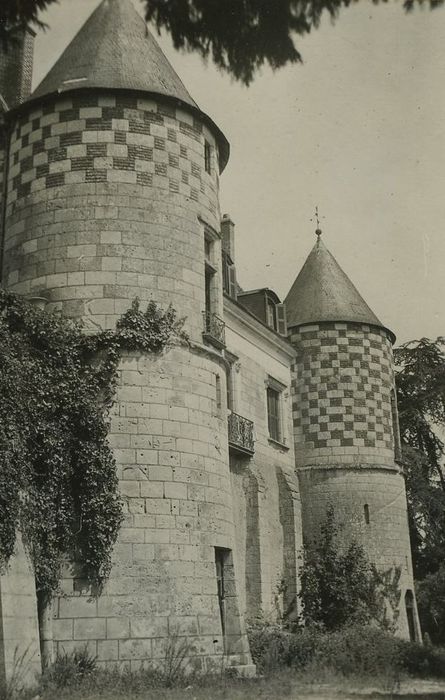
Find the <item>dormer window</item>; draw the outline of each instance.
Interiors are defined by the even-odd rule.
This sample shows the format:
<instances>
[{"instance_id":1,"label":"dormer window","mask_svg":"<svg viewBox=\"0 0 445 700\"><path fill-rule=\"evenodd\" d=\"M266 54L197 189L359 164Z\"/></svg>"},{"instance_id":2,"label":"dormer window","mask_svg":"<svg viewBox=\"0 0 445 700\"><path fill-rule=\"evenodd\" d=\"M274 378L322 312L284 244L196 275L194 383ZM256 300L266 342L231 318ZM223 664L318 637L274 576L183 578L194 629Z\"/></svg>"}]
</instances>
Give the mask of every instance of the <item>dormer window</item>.
<instances>
[{"instance_id":1,"label":"dormer window","mask_svg":"<svg viewBox=\"0 0 445 700\"><path fill-rule=\"evenodd\" d=\"M266 322L269 327L277 331L277 319L276 306L275 302L268 298L267 297L266 304Z\"/></svg>"},{"instance_id":2,"label":"dormer window","mask_svg":"<svg viewBox=\"0 0 445 700\"><path fill-rule=\"evenodd\" d=\"M268 288L260 289L237 293L237 299L241 305L247 309L263 323L270 328L286 338L287 334L286 311L285 306L274 292Z\"/></svg>"}]
</instances>

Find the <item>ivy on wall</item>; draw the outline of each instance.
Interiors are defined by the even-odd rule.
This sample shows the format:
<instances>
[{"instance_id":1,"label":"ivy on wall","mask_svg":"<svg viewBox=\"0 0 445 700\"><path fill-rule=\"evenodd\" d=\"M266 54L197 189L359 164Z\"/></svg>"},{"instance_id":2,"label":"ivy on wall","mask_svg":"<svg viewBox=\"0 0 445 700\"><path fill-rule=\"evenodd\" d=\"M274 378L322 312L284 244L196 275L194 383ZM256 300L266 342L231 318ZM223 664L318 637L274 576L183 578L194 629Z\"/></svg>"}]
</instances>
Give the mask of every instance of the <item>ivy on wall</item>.
<instances>
[{"instance_id":1,"label":"ivy on wall","mask_svg":"<svg viewBox=\"0 0 445 700\"><path fill-rule=\"evenodd\" d=\"M38 594L49 600L58 587L62 563L68 558L82 563L83 575L92 584L100 588L110 572L112 549L117 537L122 518L122 506L119 495L115 461L107 439L110 409L113 402L121 351L159 353L173 342L187 338L173 308L162 310L152 301L143 312L137 299L117 323L115 330L101 332L93 336L84 335L80 324L40 310L21 297L0 289L0 567L4 568L14 551L18 530L33 561Z\"/></svg>"}]
</instances>

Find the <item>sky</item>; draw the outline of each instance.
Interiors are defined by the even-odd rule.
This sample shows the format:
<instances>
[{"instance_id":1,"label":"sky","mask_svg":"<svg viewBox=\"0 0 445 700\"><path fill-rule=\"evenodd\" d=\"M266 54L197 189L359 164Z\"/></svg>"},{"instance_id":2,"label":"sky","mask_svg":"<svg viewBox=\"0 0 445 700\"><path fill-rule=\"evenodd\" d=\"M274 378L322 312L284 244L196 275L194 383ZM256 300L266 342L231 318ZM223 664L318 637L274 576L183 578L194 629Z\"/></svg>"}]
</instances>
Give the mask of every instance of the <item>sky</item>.
<instances>
[{"instance_id":1,"label":"sky","mask_svg":"<svg viewBox=\"0 0 445 700\"><path fill-rule=\"evenodd\" d=\"M324 242L383 324L394 331L400 344L423 336L434 338L445 333L445 7L431 11L425 6L407 15L398 1L376 6L364 0L342 11L334 24L326 17L317 31L295 41L304 61L276 71L264 67L248 89L196 55L175 51L167 34L157 40L198 105L218 124L231 144L231 158L221 178L221 210L230 214L236 225L236 265L239 282L244 289L271 287L283 299L315 242L314 210L318 204ZM100 0L62 0L40 16L51 28L35 37L34 83L38 84ZM141 3L133 1L142 13Z\"/></svg>"}]
</instances>

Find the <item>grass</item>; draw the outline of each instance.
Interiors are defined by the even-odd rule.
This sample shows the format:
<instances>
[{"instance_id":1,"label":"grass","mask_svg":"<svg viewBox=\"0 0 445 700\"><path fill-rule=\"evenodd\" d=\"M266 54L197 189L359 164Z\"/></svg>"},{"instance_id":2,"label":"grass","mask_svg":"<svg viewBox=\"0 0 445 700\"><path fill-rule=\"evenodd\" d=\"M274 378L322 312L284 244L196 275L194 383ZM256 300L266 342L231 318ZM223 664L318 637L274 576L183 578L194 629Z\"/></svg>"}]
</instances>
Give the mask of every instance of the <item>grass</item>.
<instances>
[{"instance_id":1,"label":"grass","mask_svg":"<svg viewBox=\"0 0 445 700\"><path fill-rule=\"evenodd\" d=\"M249 631L250 642L253 659L259 672L258 677L253 679L234 678L226 672L215 675L198 675L191 673L187 660L190 656L190 649L186 642L178 636L173 638L163 667L156 671L147 669L132 672L98 669L96 661L85 648L70 654L61 654L32 691L0 689L0 700L134 700L268 700L316 698L338 698L349 699L363 697L431 698L445 700L445 650L438 648L405 642L375 628L355 626L328 633L319 629L309 628L291 633L277 626L259 625ZM416 686L422 690L423 695L411 695ZM434 684L426 679L435 677L441 681Z\"/></svg>"},{"instance_id":2,"label":"grass","mask_svg":"<svg viewBox=\"0 0 445 700\"><path fill-rule=\"evenodd\" d=\"M120 687L112 687L113 678L105 678L100 672L93 683L86 681L75 687L64 688L50 687L33 691L34 695L21 696L19 700L30 700L38 694L39 700L288 700L313 700L323 698L327 700L355 700L359 698L403 698L445 700L445 683L441 691L437 688L431 690L424 680L416 686L418 692L424 683L425 695L411 695L409 691L415 687L411 684L403 684L403 692L400 696L392 694L397 690L385 689L376 678L345 677L333 672L325 672L316 677L308 670L302 673L286 668L267 676L246 680L220 677L197 680L177 688L149 687L153 679L147 677L147 686L144 682L144 674L132 674L132 688L125 687L123 683Z\"/></svg>"}]
</instances>

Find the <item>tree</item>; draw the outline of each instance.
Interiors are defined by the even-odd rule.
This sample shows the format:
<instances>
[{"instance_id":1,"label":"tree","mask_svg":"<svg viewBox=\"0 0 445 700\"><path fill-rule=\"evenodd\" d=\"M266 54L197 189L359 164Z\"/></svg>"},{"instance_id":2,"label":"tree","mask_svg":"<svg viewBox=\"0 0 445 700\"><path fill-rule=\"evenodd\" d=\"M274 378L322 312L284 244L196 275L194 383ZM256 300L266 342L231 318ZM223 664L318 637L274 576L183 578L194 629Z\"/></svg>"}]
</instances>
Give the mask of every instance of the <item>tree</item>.
<instances>
[{"instance_id":1,"label":"tree","mask_svg":"<svg viewBox=\"0 0 445 700\"><path fill-rule=\"evenodd\" d=\"M429 633L434 642L445 642L445 563L445 479L442 465L445 447L440 435L445 425L445 339L440 337L435 341L424 338L418 341L412 341L395 350L396 380L400 427L407 488L408 512L418 607L423 630Z\"/></svg>"},{"instance_id":2,"label":"tree","mask_svg":"<svg viewBox=\"0 0 445 700\"><path fill-rule=\"evenodd\" d=\"M398 615L397 610L400 598L398 583L400 576L400 570L381 572L368 560L363 547L353 540L341 547L338 535L341 529L335 521L333 508L330 507L320 529L320 537L304 546L303 564L300 571L301 586L299 595L306 625L321 624L326 630L337 630L348 624L367 624L374 620L384 629L393 630ZM388 617L388 609L393 613Z\"/></svg>"},{"instance_id":3,"label":"tree","mask_svg":"<svg viewBox=\"0 0 445 700\"><path fill-rule=\"evenodd\" d=\"M423 338L418 341L412 341L395 350L396 380L400 428L406 476L410 527L412 542L415 577L420 578L437 570L445 555L445 479L441 462L444 454L444 444L439 433L445 424L445 338L439 338L435 341Z\"/></svg>"},{"instance_id":4,"label":"tree","mask_svg":"<svg viewBox=\"0 0 445 700\"><path fill-rule=\"evenodd\" d=\"M175 47L197 52L205 58L210 56L216 65L244 83L249 84L260 66L267 62L274 70L290 63L300 62L302 58L295 44L295 37L305 35L318 27L323 13L328 14L332 20L336 19L341 9L358 0L170 0L143 0L147 22L154 22L158 29L165 29L171 34ZM0 41L9 42L14 36L16 27L23 27L31 23L39 25L39 13L53 4L55 0L2 0L0 10ZM403 6L407 12L415 6L427 3L432 9L442 4L444 0L405 0Z\"/></svg>"}]
</instances>

